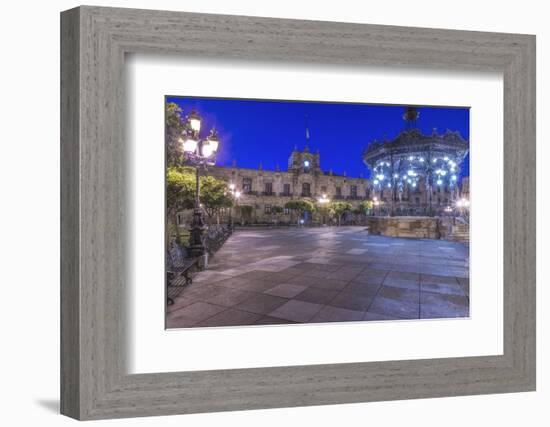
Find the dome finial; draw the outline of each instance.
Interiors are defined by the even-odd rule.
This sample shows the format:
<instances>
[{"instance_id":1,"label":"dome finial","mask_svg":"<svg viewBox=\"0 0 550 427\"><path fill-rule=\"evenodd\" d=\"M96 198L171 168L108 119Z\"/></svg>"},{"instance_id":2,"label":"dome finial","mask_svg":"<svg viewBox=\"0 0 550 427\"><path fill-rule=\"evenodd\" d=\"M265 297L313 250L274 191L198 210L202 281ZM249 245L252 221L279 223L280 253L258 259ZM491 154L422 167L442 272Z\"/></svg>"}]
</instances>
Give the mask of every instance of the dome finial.
<instances>
[{"instance_id":1,"label":"dome finial","mask_svg":"<svg viewBox=\"0 0 550 427\"><path fill-rule=\"evenodd\" d=\"M410 107L405 107L405 110L403 115L403 119L406 123L406 127L408 128L412 128L416 127L416 122L419 117L420 113L418 111L416 107L408 106Z\"/></svg>"}]
</instances>

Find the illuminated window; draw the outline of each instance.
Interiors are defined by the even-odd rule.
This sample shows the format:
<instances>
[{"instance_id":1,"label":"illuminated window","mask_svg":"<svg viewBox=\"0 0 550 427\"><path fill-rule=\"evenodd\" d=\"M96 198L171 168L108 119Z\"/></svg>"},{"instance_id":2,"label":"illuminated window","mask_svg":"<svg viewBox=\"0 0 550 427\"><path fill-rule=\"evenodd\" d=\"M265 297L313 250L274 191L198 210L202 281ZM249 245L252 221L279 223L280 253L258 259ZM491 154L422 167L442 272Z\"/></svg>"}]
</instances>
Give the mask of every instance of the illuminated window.
<instances>
[{"instance_id":1,"label":"illuminated window","mask_svg":"<svg viewBox=\"0 0 550 427\"><path fill-rule=\"evenodd\" d=\"M244 193L249 193L252 189L252 179L250 178L243 178L242 185L242 189Z\"/></svg>"}]
</instances>

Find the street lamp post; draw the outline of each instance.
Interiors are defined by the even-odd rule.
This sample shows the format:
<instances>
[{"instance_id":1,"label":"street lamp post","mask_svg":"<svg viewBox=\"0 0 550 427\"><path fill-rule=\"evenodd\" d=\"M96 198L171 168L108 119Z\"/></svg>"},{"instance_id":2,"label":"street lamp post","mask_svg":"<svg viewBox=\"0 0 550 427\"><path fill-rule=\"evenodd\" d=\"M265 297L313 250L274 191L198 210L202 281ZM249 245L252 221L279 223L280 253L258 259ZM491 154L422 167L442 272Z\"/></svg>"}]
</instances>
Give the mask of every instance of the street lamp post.
<instances>
[{"instance_id":1,"label":"street lamp post","mask_svg":"<svg viewBox=\"0 0 550 427\"><path fill-rule=\"evenodd\" d=\"M180 139L187 162L195 167L196 171L196 190L193 217L190 229L189 250L192 257L202 256L205 252L205 248L203 240L204 231L207 227L204 222L200 201L200 173L201 169L206 170L207 166L215 164L215 158L220 142L216 130L213 128L207 138L203 139L200 138L200 131L202 122L201 118L196 111L192 111L187 118L187 125Z\"/></svg>"},{"instance_id":2,"label":"street lamp post","mask_svg":"<svg viewBox=\"0 0 550 427\"><path fill-rule=\"evenodd\" d=\"M469 200L466 199L466 198L462 198L456 201L456 207L458 208L459 212L459 213L462 217L464 215L464 211L468 209L470 204Z\"/></svg>"},{"instance_id":3,"label":"street lamp post","mask_svg":"<svg viewBox=\"0 0 550 427\"><path fill-rule=\"evenodd\" d=\"M232 196L234 202L236 207L238 204L238 200L241 196L241 192L237 190L236 191L236 187L234 183L229 184L229 189ZM230 227L232 231L234 227L233 212L233 204L232 202L230 209Z\"/></svg>"},{"instance_id":4,"label":"street lamp post","mask_svg":"<svg viewBox=\"0 0 550 427\"><path fill-rule=\"evenodd\" d=\"M230 230L233 230L233 198L231 204L229 211L229 226ZM229 190L232 196L234 196L235 186L235 184L231 183L229 186Z\"/></svg>"},{"instance_id":5,"label":"street lamp post","mask_svg":"<svg viewBox=\"0 0 550 427\"><path fill-rule=\"evenodd\" d=\"M322 194L322 195L319 199L318 197L318 202L322 208L325 208L330 202L330 200L327 196L326 194ZM322 223L325 224L325 214L324 209L323 210Z\"/></svg>"},{"instance_id":6,"label":"street lamp post","mask_svg":"<svg viewBox=\"0 0 550 427\"><path fill-rule=\"evenodd\" d=\"M236 209L238 207L238 203L240 198L242 194L241 192L237 190L234 194L235 205ZM241 214L241 226L242 224L242 212Z\"/></svg>"},{"instance_id":7,"label":"street lamp post","mask_svg":"<svg viewBox=\"0 0 550 427\"><path fill-rule=\"evenodd\" d=\"M380 216L380 202L377 197L374 197L373 199L373 203L375 207L375 213L377 210L377 216Z\"/></svg>"}]
</instances>

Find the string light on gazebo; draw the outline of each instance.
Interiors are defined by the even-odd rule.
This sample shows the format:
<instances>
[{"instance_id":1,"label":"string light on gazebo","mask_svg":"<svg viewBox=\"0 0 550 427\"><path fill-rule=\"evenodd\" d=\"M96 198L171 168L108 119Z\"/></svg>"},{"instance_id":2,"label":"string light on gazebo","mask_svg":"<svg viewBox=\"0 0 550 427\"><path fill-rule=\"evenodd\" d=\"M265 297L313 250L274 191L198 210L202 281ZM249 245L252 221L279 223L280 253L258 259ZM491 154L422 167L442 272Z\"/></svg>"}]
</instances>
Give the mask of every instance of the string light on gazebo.
<instances>
[{"instance_id":1,"label":"string light on gazebo","mask_svg":"<svg viewBox=\"0 0 550 427\"><path fill-rule=\"evenodd\" d=\"M454 200L458 197L458 178L460 174L460 165L468 152L469 148L468 143L456 132L447 131L443 134L438 134L435 129L431 135L424 135L416 128L412 126L416 121L419 115L414 107L407 107L403 116L407 123L407 128L393 140L386 140L382 142L375 141L368 146L363 156L365 162L372 170L372 182L375 192L386 199L386 191L391 191L391 206L392 212L395 204L400 204L404 199L409 201L410 193L425 190L422 194L426 194L426 203L428 213L432 214L432 196L433 188L437 188L439 193L442 189Z\"/></svg>"}]
</instances>

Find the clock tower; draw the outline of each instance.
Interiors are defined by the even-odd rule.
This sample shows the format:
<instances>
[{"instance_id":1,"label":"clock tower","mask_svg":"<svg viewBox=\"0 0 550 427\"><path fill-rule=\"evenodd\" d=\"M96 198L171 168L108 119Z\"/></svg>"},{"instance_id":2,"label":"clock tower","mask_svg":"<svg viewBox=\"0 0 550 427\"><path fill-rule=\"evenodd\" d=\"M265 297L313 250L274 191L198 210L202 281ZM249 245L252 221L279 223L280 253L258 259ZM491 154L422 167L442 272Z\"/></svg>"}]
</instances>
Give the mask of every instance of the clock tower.
<instances>
[{"instance_id":1,"label":"clock tower","mask_svg":"<svg viewBox=\"0 0 550 427\"><path fill-rule=\"evenodd\" d=\"M305 135L306 143L303 151L299 151L296 145L289 158L288 165L288 171L292 172L296 175L305 174L310 174L317 175L322 174L320 167L320 158L318 150L315 154L311 153L309 147L310 135L307 115L305 118Z\"/></svg>"},{"instance_id":2,"label":"clock tower","mask_svg":"<svg viewBox=\"0 0 550 427\"><path fill-rule=\"evenodd\" d=\"M308 174L317 175L321 173L320 164L320 157L319 152L315 153L311 153L308 146L306 146L303 151L299 151L296 146L290 156L288 162L288 171L293 172L298 175L303 174Z\"/></svg>"}]
</instances>

